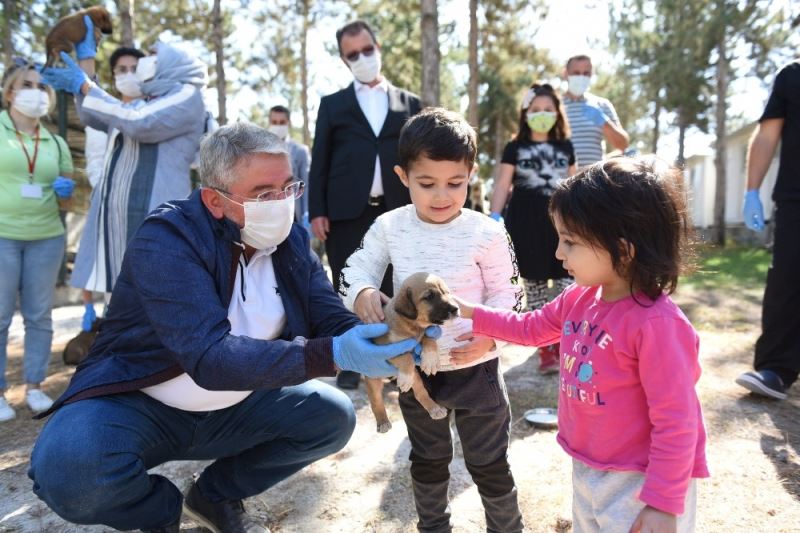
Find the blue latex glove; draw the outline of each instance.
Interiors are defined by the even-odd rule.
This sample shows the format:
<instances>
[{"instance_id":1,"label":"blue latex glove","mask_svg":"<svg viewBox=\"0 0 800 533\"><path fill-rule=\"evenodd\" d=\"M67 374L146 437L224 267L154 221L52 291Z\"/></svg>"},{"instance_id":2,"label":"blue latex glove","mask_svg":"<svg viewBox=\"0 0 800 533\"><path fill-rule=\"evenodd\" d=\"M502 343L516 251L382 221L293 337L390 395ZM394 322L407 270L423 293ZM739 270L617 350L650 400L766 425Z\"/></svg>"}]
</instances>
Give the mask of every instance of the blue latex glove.
<instances>
[{"instance_id":1,"label":"blue latex glove","mask_svg":"<svg viewBox=\"0 0 800 533\"><path fill-rule=\"evenodd\" d=\"M437 325L430 325L425 330L425 336L435 340L437 340L441 337L442 333L441 327ZM418 366L421 362L421 356L423 348L422 343L417 343L412 353L415 362Z\"/></svg>"},{"instance_id":2,"label":"blue latex glove","mask_svg":"<svg viewBox=\"0 0 800 533\"><path fill-rule=\"evenodd\" d=\"M88 15L84 15L84 22L87 29L85 38L74 46L78 60L89 59L95 58L96 54L96 44L94 34L94 26L92 20Z\"/></svg>"},{"instance_id":3,"label":"blue latex glove","mask_svg":"<svg viewBox=\"0 0 800 533\"><path fill-rule=\"evenodd\" d=\"M88 78L85 73L69 55L64 52L60 52L61 56L64 62L67 66L66 68L59 68L51 67L43 69L41 75L44 82L57 90L62 90L74 94L79 93L82 85Z\"/></svg>"},{"instance_id":4,"label":"blue latex glove","mask_svg":"<svg viewBox=\"0 0 800 533\"><path fill-rule=\"evenodd\" d=\"M746 227L754 231L761 232L764 228L764 221L763 206L757 189L753 189L746 192L744 200L743 214Z\"/></svg>"},{"instance_id":5,"label":"blue latex glove","mask_svg":"<svg viewBox=\"0 0 800 533\"><path fill-rule=\"evenodd\" d=\"M584 118L590 121L593 125L598 126L603 126L609 119L600 108L594 106L588 103L587 102L584 106L583 114Z\"/></svg>"},{"instance_id":6,"label":"blue latex glove","mask_svg":"<svg viewBox=\"0 0 800 533\"><path fill-rule=\"evenodd\" d=\"M338 368L357 372L370 377L385 377L397 374L397 368L388 362L387 359L412 351L418 343L415 339L409 339L395 343L384 345L377 345L368 340L386 334L389 330L388 325L379 323L355 326L343 334L333 338L333 356L334 362Z\"/></svg>"},{"instance_id":7,"label":"blue latex glove","mask_svg":"<svg viewBox=\"0 0 800 533\"><path fill-rule=\"evenodd\" d=\"M504 222L503 218L500 214L500 213L495 212L491 212L489 215L490 218L498 222L502 223Z\"/></svg>"},{"instance_id":8,"label":"blue latex glove","mask_svg":"<svg viewBox=\"0 0 800 533\"><path fill-rule=\"evenodd\" d=\"M75 185L74 180L62 176L58 176L53 182L52 186L55 193L57 197L62 198L70 198L74 189Z\"/></svg>"},{"instance_id":9,"label":"blue latex glove","mask_svg":"<svg viewBox=\"0 0 800 533\"><path fill-rule=\"evenodd\" d=\"M96 319L96 314L93 303L86 303L85 306L85 312L83 316L82 323L82 330L87 332L91 331L93 323Z\"/></svg>"}]
</instances>

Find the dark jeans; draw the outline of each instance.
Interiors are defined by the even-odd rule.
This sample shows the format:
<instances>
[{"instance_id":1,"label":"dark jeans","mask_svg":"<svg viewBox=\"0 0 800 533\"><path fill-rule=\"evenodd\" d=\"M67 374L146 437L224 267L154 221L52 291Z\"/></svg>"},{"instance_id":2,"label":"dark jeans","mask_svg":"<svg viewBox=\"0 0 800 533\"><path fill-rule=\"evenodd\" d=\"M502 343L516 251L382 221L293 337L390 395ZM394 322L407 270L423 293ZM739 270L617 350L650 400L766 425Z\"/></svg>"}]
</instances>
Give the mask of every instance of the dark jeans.
<instances>
[{"instance_id":1,"label":"dark jeans","mask_svg":"<svg viewBox=\"0 0 800 533\"><path fill-rule=\"evenodd\" d=\"M454 414L455 425L459 435L466 465L478 489L484 507L488 532L514 533L523 529L522 519L517 500L517 491L507 458L511 415L505 386L497 358L472 367L446 372L440 372L433 376L423 376L423 380L433 399ZM449 417L434 421L410 392L400 394L399 403L407 428L412 449L410 454L412 485L419 520L417 526L420 532L451 532L448 497L449 465L453 457L453 445Z\"/></svg>"},{"instance_id":2,"label":"dark jeans","mask_svg":"<svg viewBox=\"0 0 800 533\"><path fill-rule=\"evenodd\" d=\"M778 202L775 208L775 230L772 263L768 272L762 308L762 333L756 343L754 366L756 370L768 369L777 373L787 387L796 381L800 372L800 202Z\"/></svg>"},{"instance_id":3,"label":"dark jeans","mask_svg":"<svg viewBox=\"0 0 800 533\"><path fill-rule=\"evenodd\" d=\"M325 249L332 275L333 288L338 292L341 272L344 267L349 256L360 247L364 236L376 218L387 211L384 205L378 206L367 206L362 214L357 219L330 222L330 231L325 242ZM381 286L381 291L392 297L392 268L389 264Z\"/></svg>"},{"instance_id":4,"label":"dark jeans","mask_svg":"<svg viewBox=\"0 0 800 533\"><path fill-rule=\"evenodd\" d=\"M255 392L239 404L222 410L206 412L188 412L170 407L139 392L83 400L67 405L56 411L41 433L32 452L29 476L34 482L33 490L53 511L66 520L80 524L102 524L121 530L159 528L173 523L181 516L182 494L174 484L162 476L148 474L147 470L163 463L176 460L217 460L204 470L198 481L199 490L211 501L238 500L259 494L315 461L343 448L354 430L355 416L350 398L336 389L316 380L296 386Z\"/></svg>"}]
</instances>

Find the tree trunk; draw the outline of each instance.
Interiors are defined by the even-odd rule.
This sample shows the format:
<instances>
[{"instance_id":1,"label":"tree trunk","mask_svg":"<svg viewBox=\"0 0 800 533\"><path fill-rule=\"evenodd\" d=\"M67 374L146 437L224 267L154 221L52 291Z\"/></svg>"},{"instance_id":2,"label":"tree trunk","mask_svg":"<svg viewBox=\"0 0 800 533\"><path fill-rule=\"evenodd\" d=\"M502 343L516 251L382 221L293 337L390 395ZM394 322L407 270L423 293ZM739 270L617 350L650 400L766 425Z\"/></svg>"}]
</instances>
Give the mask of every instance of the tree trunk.
<instances>
[{"instance_id":1,"label":"tree trunk","mask_svg":"<svg viewBox=\"0 0 800 533\"><path fill-rule=\"evenodd\" d=\"M300 38L300 50L301 102L301 106L303 118L303 128L302 132L303 142L306 146L311 146L311 139L309 125L308 93L309 89L307 54L307 41L310 24L310 0L303 0L302 5L303 13L302 30Z\"/></svg>"},{"instance_id":2,"label":"tree trunk","mask_svg":"<svg viewBox=\"0 0 800 533\"><path fill-rule=\"evenodd\" d=\"M715 151L716 185L714 203L714 222L715 228L714 243L724 247L726 238L725 217L725 208L727 192L726 153L726 114L729 64L728 66L726 35L723 30L718 43L718 61L716 71L716 134Z\"/></svg>"},{"instance_id":3,"label":"tree trunk","mask_svg":"<svg viewBox=\"0 0 800 533\"><path fill-rule=\"evenodd\" d=\"M479 108L478 98L479 94L479 78L478 55L478 25L477 14L478 0L469 0L470 19L468 53L469 74L468 87L468 96L469 102L468 106L467 119L470 124L477 130L479 127L479 116L478 112Z\"/></svg>"},{"instance_id":4,"label":"tree trunk","mask_svg":"<svg viewBox=\"0 0 800 533\"><path fill-rule=\"evenodd\" d=\"M127 47L134 47L134 8L135 0L117 0L116 2L121 22L121 45Z\"/></svg>"},{"instance_id":5,"label":"tree trunk","mask_svg":"<svg viewBox=\"0 0 800 533\"><path fill-rule=\"evenodd\" d=\"M3 0L3 12L4 10L3 21L4 25L3 34L4 64L5 68L4 72L11 66L15 52L13 42L13 33L12 20L15 20L15 0Z\"/></svg>"},{"instance_id":6,"label":"tree trunk","mask_svg":"<svg viewBox=\"0 0 800 533\"><path fill-rule=\"evenodd\" d=\"M679 119L679 139L678 154L675 165L682 169L683 169L685 164L685 135L687 127L688 127L683 119Z\"/></svg>"},{"instance_id":7,"label":"tree trunk","mask_svg":"<svg viewBox=\"0 0 800 533\"><path fill-rule=\"evenodd\" d=\"M662 106L660 99L656 99L655 104L655 108L653 117L654 125L652 133L652 139L651 152L656 155L657 151L660 134L660 121Z\"/></svg>"},{"instance_id":8,"label":"tree trunk","mask_svg":"<svg viewBox=\"0 0 800 533\"><path fill-rule=\"evenodd\" d=\"M221 10L221 0L214 0L212 15L213 32L212 33L212 40L215 51L216 59L215 72L216 70L216 84L218 100L218 121L221 126L227 124L226 101L226 86L224 66L224 45L223 22Z\"/></svg>"},{"instance_id":9,"label":"tree trunk","mask_svg":"<svg viewBox=\"0 0 800 533\"><path fill-rule=\"evenodd\" d=\"M498 113L495 121L494 142L494 151L495 169L494 175L498 177L502 158L503 150L505 146L505 140L502 114Z\"/></svg>"},{"instance_id":10,"label":"tree trunk","mask_svg":"<svg viewBox=\"0 0 800 533\"><path fill-rule=\"evenodd\" d=\"M439 70L440 60L440 55L438 39L438 12L436 0L421 0L422 69L421 92L421 98L424 106L439 106L440 98Z\"/></svg>"}]
</instances>

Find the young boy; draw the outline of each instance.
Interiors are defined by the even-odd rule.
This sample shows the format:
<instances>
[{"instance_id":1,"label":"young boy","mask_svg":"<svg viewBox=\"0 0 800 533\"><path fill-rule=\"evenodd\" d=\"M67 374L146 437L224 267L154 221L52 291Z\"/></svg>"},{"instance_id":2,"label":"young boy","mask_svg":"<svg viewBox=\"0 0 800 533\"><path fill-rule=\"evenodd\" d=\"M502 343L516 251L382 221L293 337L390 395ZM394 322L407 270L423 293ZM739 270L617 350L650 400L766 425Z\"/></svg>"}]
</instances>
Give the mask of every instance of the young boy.
<instances>
[{"instance_id":1,"label":"young boy","mask_svg":"<svg viewBox=\"0 0 800 533\"><path fill-rule=\"evenodd\" d=\"M409 187L412 203L379 216L364 237L361 247L348 259L341 275L340 292L346 305L367 323L383 321L382 303L388 299L378 290L388 263L393 265L393 284L396 288L411 274L422 271L441 276L455 295L467 300L471 297L490 305L520 311L522 295L513 248L503 226L476 211L462 209L477 149L475 132L460 115L437 108L425 110L409 120L400 132L398 164L394 169L405 186ZM478 488L485 508L487 530L508 533L524 529L517 501L517 492L507 459L509 439L510 411L504 381L498 365L499 351L493 340L470 337L471 321L459 318L443 325L439 341L439 367L422 378L435 402L455 413L455 424L460 436L466 465ZM449 417L434 421L410 392L401 394L399 402L411 444L411 477L420 531L451 531L448 501L449 466L453 453Z\"/></svg>"}]
</instances>

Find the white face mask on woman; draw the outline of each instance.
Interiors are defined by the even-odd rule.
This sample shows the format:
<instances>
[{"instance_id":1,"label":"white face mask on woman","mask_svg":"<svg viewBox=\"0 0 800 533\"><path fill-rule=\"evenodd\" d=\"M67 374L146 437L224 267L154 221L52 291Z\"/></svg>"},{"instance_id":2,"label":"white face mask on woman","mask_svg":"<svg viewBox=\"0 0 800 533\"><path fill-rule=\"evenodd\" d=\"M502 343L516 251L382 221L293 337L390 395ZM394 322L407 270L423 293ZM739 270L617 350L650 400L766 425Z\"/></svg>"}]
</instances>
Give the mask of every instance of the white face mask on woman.
<instances>
[{"instance_id":1,"label":"white face mask on woman","mask_svg":"<svg viewBox=\"0 0 800 533\"><path fill-rule=\"evenodd\" d=\"M37 119L47 114L50 107L50 101L49 94L45 91L38 89L21 89L15 91L15 96L12 105L19 112L27 117Z\"/></svg>"},{"instance_id":2,"label":"white face mask on woman","mask_svg":"<svg viewBox=\"0 0 800 533\"><path fill-rule=\"evenodd\" d=\"M291 196L282 200L259 201L246 201L242 204L233 200L230 201L243 206L245 217L244 226L241 230L242 241L253 248L259 250L267 249L276 246L284 241L289 236L294 218L295 204L295 197Z\"/></svg>"},{"instance_id":3,"label":"white face mask on woman","mask_svg":"<svg viewBox=\"0 0 800 533\"><path fill-rule=\"evenodd\" d=\"M115 76L115 87L121 94L129 98L138 98L142 96L141 87L141 83L136 74L132 72L121 74Z\"/></svg>"}]
</instances>

